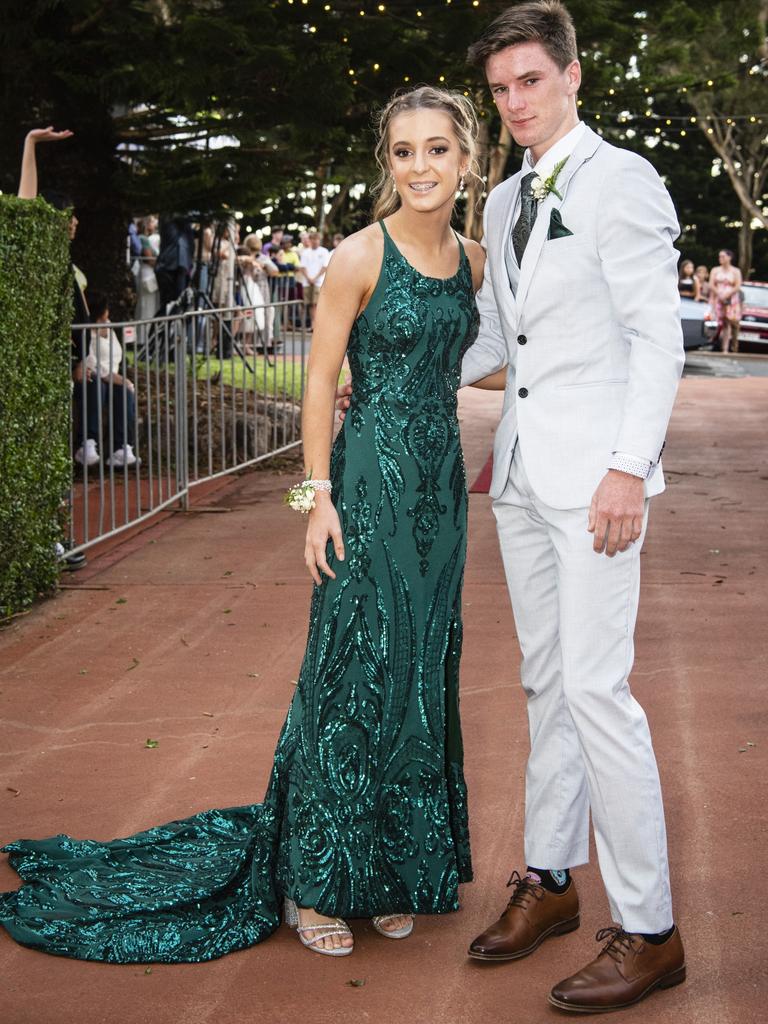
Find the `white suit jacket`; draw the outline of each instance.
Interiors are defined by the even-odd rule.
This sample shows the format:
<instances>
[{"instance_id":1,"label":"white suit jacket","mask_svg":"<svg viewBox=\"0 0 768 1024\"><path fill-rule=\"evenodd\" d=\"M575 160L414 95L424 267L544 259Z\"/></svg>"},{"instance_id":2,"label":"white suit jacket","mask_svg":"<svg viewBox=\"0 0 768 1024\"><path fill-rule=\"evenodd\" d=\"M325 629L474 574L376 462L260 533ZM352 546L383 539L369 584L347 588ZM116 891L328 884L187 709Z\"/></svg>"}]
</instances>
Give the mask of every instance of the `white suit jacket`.
<instances>
[{"instance_id":1,"label":"white suit jacket","mask_svg":"<svg viewBox=\"0 0 768 1024\"><path fill-rule=\"evenodd\" d=\"M502 417L495 439L491 497L499 497L505 487L517 441L533 492L550 507L561 509L587 507L616 450L650 460L654 468L645 485L648 497L665 489L660 458L684 360L677 282L677 253L672 244L680 232L671 198L654 168L643 157L610 145L588 128L557 179L562 201L551 192L541 203L522 261L516 296L510 285L505 258L522 172L503 182L489 194L484 213L485 279L477 298L481 319L479 336L462 361L462 386L509 366ZM547 240L551 211L556 208L573 235Z\"/></svg>"}]
</instances>

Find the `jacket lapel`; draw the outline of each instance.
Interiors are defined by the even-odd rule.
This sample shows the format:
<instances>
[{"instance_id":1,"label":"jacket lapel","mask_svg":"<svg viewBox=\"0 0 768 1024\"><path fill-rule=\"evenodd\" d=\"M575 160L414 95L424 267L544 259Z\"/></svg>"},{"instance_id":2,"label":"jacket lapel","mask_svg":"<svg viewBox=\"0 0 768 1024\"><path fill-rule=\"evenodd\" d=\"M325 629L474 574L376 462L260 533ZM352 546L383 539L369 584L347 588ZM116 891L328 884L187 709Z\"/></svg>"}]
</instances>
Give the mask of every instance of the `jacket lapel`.
<instances>
[{"instance_id":1,"label":"jacket lapel","mask_svg":"<svg viewBox=\"0 0 768 1024\"><path fill-rule=\"evenodd\" d=\"M583 163L593 155L602 141L601 137L588 127L581 140L569 158L556 184L563 200L551 193L540 203L536 220L523 256L520 279L516 299L517 318L521 316L524 302L526 297L548 233L550 216L553 209L560 209L566 197L568 184Z\"/></svg>"}]
</instances>

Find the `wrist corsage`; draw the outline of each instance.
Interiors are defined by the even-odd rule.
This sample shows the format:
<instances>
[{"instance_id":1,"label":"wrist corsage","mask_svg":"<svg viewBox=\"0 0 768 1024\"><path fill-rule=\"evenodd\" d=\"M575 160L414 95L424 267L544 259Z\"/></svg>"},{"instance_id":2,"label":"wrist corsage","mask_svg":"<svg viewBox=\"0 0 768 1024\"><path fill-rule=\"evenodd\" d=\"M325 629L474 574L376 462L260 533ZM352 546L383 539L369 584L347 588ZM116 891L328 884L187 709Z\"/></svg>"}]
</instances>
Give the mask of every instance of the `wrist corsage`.
<instances>
[{"instance_id":1,"label":"wrist corsage","mask_svg":"<svg viewBox=\"0 0 768 1024\"><path fill-rule=\"evenodd\" d=\"M331 494L332 486L330 480L306 479L300 484L292 486L285 495L284 501L290 508L303 514L307 514L316 507L315 496L317 491L325 491Z\"/></svg>"}]
</instances>

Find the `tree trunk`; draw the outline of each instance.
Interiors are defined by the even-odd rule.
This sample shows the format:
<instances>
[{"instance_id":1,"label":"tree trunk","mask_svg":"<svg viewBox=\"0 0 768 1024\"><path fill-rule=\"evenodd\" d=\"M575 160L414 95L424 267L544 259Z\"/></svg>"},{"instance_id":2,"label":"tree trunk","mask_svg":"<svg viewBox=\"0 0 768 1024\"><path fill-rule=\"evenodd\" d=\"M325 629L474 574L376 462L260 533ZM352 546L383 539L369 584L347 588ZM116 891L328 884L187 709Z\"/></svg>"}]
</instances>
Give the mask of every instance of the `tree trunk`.
<instances>
[{"instance_id":1,"label":"tree trunk","mask_svg":"<svg viewBox=\"0 0 768 1024\"><path fill-rule=\"evenodd\" d=\"M331 202L331 208L327 215L325 223L328 234L336 230L337 219L343 212L352 182L347 179L341 187L339 193L335 196Z\"/></svg>"},{"instance_id":2,"label":"tree trunk","mask_svg":"<svg viewBox=\"0 0 768 1024\"><path fill-rule=\"evenodd\" d=\"M753 229L751 225L752 216L750 211L742 203L741 210L741 219L742 223L739 231L738 254L738 264L741 270L744 280L750 280L752 269L753 245Z\"/></svg>"},{"instance_id":3,"label":"tree trunk","mask_svg":"<svg viewBox=\"0 0 768 1024\"><path fill-rule=\"evenodd\" d=\"M487 188L489 194L495 186L501 182L507 165L511 148L511 134L502 122L500 129L498 139L490 154Z\"/></svg>"},{"instance_id":4,"label":"tree trunk","mask_svg":"<svg viewBox=\"0 0 768 1024\"><path fill-rule=\"evenodd\" d=\"M486 178L485 183L474 178L468 183L467 190L464 230L465 236L478 240L483 238L481 204L483 192L487 195L503 178L511 148L511 137L507 128L501 123L498 138L492 146L489 141L488 121L484 118L480 122L478 138L478 162L480 166L480 175Z\"/></svg>"}]
</instances>

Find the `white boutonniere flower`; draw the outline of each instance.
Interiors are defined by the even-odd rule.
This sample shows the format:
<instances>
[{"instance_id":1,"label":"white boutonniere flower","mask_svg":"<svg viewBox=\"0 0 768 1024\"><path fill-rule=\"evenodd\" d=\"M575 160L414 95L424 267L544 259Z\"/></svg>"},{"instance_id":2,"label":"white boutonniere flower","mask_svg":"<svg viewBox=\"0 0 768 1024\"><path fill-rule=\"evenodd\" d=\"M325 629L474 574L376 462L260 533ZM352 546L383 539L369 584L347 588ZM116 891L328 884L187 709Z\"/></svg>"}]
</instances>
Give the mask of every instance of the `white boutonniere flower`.
<instances>
[{"instance_id":1,"label":"white boutonniere flower","mask_svg":"<svg viewBox=\"0 0 768 1024\"><path fill-rule=\"evenodd\" d=\"M551 193L555 194L558 198L562 200L562 196L556 186L557 178L570 157L566 157L557 163L549 177L545 179L538 177L534 178L531 184L532 195L537 202L541 202Z\"/></svg>"}]
</instances>

